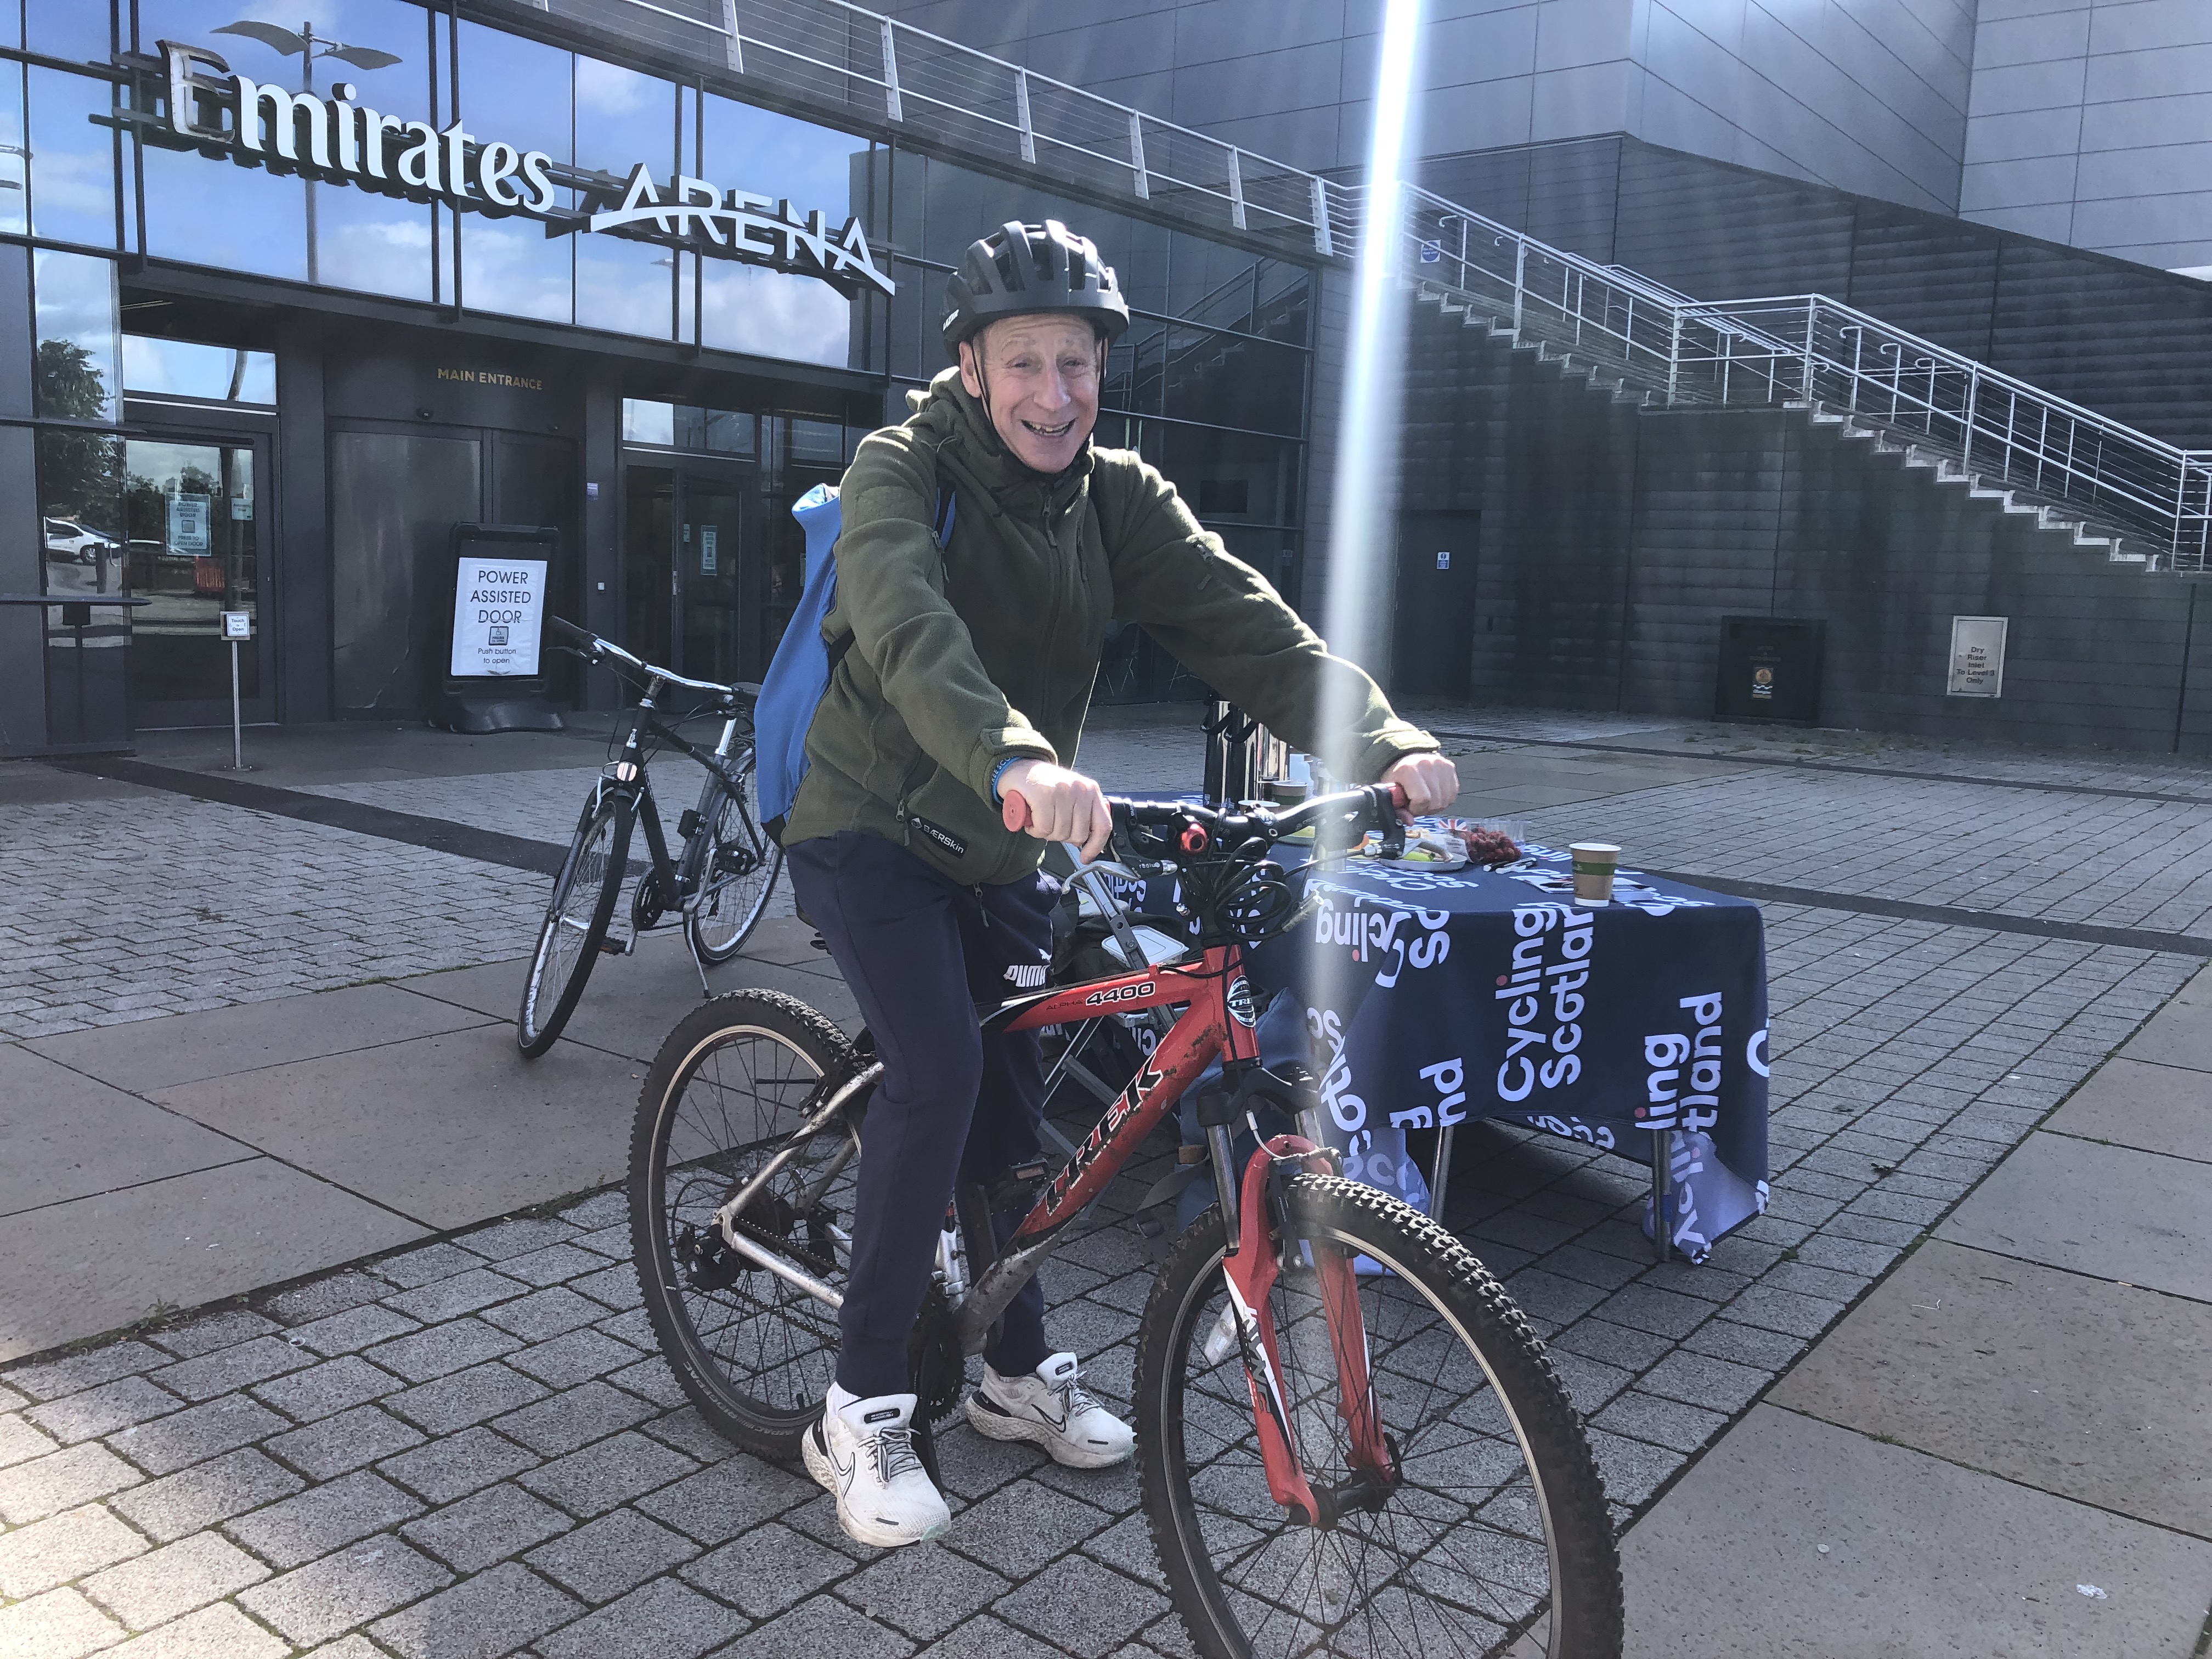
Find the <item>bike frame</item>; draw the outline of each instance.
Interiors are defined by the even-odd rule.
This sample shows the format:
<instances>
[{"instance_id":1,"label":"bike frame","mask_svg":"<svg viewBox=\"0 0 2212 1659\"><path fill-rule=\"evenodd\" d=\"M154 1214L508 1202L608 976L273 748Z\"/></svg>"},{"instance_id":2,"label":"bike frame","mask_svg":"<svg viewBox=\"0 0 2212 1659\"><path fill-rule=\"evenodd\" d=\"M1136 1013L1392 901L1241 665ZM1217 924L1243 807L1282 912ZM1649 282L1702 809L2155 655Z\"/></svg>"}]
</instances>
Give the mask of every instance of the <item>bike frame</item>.
<instances>
[{"instance_id":1,"label":"bike frame","mask_svg":"<svg viewBox=\"0 0 2212 1659\"><path fill-rule=\"evenodd\" d=\"M1006 1253L981 1273L957 1312L963 1352L981 1352L993 1323L1060 1243L1068 1223L1098 1195L1210 1062L1220 1057L1226 1083L1259 1066L1255 1006L1243 972L1241 946L1212 946L1194 963L1165 964L1008 1000L982 1019L984 1030L1020 1031L1178 1004L1188 1006L1008 1240ZM1310 1525L1332 1518L1328 1498L1314 1493L1298 1458L1268 1294L1285 1266L1304 1261L1295 1242L1282 1235L1277 1182L1282 1165L1334 1174L1330 1157L1301 1136L1277 1136L1255 1149L1239 1178L1231 1158L1232 1127L1221 1122L1206 1126L1218 1198L1228 1230L1229 1253L1224 1267L1271 1495L1286 1508L1303 1510ZM1355 1466L1386 1485L1395 1480L1395 1459L1380 1431L1352 1265L1340 1251L1313 1249L1310 1263L1316 1272Z\"/></svg>"},{"instance_id":2,"label":"bike frame","mask_svg":"<svg viewBox=\"0 0 2212 1659\"><path fill-rule=\"evenodd\" d=\"M696 811L704 825L712 793L718 787L735 799L742 799L742 780L728 764L743 718L733 713L726 717L720 739L711 751L690 743L660 717L653 703L654 685L650 687L629 712L628 726L617 758L605 771L599 789L629 794L635 819L643 827L653 876L670 905L681 908L696 896L707 842L695 833L685 843L680 864L672 858L657 800L652 790L641 738L647 732L701 764L708 773Z\"/></svg>"}]
</instances>

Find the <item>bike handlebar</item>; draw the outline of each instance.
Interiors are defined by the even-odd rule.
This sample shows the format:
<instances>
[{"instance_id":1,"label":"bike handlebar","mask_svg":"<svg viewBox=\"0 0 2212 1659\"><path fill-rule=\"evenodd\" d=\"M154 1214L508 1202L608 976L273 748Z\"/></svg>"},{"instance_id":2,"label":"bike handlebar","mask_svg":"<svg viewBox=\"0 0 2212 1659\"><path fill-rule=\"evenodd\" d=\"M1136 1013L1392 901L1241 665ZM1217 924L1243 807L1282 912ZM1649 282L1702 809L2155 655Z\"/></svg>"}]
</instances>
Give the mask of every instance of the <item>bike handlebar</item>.
<instances>
[{"instance_id":1,"label":"bike handlebar","mask_svg":"<svg viewBox=\"0 0 2212 1659\"><path fill-rule=\"evenodd\" d=\"M1171 860L1253 849L1255 857L1274 844L1312 828L1319 842L1331 829L1357 837L1370 828L1381 830L1387 848L1403 844L1403 824L1399 815L1410 800L1402 785L1377 784L1319 797L1283 811L1258 806L1218 808L1183 802L1159 802L1109 798L1116 836L1139 851Z\"/></svg>"},{"instance_id":2,"label":"bike handlebar","mask_svg":"<svg viewBox=\"0 0 2212 1659\"><path fill-rule=\"evenodd\" d=\"M690 678L644 660L586 629L557 617L548 616L547 625L558 634L576 642L576 648L587 662L614 667L618 673L624 666L653 683L711 694L727 703L734 703L741 696L758 696L758 687L740 683L726 684Z\"/></svg>"}]
</instances>

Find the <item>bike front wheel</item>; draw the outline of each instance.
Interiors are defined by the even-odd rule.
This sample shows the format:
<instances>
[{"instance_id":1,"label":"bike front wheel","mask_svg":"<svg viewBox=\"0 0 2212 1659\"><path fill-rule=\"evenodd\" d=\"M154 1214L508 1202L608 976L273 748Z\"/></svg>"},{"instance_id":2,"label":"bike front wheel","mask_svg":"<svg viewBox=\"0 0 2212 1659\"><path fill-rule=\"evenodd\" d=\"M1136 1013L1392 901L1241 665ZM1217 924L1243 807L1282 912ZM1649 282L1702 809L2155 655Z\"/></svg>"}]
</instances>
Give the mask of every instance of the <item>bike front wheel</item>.
<instances>
[{"instance_id":1,"label":"bike front wheel","mask_svg":"<svg viewBox=\"0 0 2212 1659\"><path fill-rule=\"evenodd\" d=\"M712 790L712 804L698 832L707 838L699 865L699 895L685 921L693 948L706 963L721 963L733 957L763 915L781 866L782 851L759 824L754 771L748 762L742 769L743 795L735 799L718 785Z\"/></svg>"},{"instance_id":2,"label":"bike front wheel","mask_svg":"<svg viewBox=\"0 0 2212 1659\"><path fill-rule=\"evenodd\" d=\"M627 867L627 853L635 813L627 797L606 792L586 810L555 884L529 969L518 1018L518 1042L523 1055L534 1058L544 1053L556 1041L575 1007L604 943Z\"/></svg>"},{"instance_id":3,"label":"bike front wheel","mask_svg":"<svg viewBox=\"0 0 2212 1659\"><path fill-rule=\"evenodd\" d=\"M723 994L693 1011L670 1033L647 1073L634 1126L629 1182L635 1261L650 1324L680 1385L710 1426L763 1457L793 1457L835 1374L840 1338L837 1310L793 1281L810 1279L842 1296L848 1271L863 1092L811 1133L806 1130L824 1081L851 1074L852 1046L829 1019L788 995L758 990ZM787 1150L792 1153L733 1222L732 1231L782 1265L784 1275L730 1247L714 1217L766 1164Z\"/></svg>"},{"instance_id":4,"label":"bike front wheel","mask_svg":"<svg viewBox=\"0 0 2212 1659\"><path fill-rule=\"evenodd\" d=\"M1300 1174L1288 1182L1288 1223L1300 1243L1270 1295L1283 1393L1301 1468L1332 1513L1317 1527L1274 1503L1262 1465L1253 1400L1228 1313L1224 1221L1212 1208L1182 1234L1163 1267L1140 1322L1135 1379L1143 1503L1171 1595L1198 1650L1210 1659L1285 1659L1308 1655L1462 1656L1542 1653L1548 1659L1619 1659L1624 1631L1620 1568L1600 1476L1572 1407L1526 1319L1477 1259L1443 1229L1403 1204L1342 1178ZM1353 1466L1352 1428L1364 1406L1344 1400L1314 1261L1324 1250L1368 1259L1388 1271L1355 1275L1376 1405L1395 1468L1388 1483Z\"/></svg>"}]
</instances>

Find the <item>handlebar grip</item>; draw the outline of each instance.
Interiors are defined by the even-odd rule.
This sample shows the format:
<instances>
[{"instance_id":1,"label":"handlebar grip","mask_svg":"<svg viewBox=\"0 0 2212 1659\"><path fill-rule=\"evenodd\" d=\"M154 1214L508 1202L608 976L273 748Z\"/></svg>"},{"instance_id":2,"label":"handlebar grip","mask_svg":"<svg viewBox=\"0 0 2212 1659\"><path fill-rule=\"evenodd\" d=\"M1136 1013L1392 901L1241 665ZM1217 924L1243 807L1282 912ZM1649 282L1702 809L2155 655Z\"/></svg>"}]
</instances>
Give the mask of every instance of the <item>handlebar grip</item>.
<instances>
[{"instance_id":1,"label":"handlebar grip","mask_svg":"<svg viewBox=\"0 0 2212 1659\"><path fill-rule=\"evenodd\" d=\"M1410 798L1408 793L1403 785L1394 783L1389 786L1392 805L1401 811L1409 806Z\"/></svg>"},{"instance_id":2,"label":"handlebar grip","mask_svg":"<svg viewBox=\"0 0 2212 1659\"><path fill-rule=\"evenodd\" d=\"M586 630L559 617L548 615L547 626L556 633L580 643L588 644L595 642L595 637Z\"/></svg>"},{"instance_id":3,"label":"handlebar grip","mask_svg":"<svg viewBox=\"0 0 2212 1659\"><path fill-rule=\"evenodd\" d=\"M1010 832L1019 833L1027 830L1032 820L1030 804L1020 793L1006 793L1000 799L1002 822Z\"/></svg>"}]
</instances>

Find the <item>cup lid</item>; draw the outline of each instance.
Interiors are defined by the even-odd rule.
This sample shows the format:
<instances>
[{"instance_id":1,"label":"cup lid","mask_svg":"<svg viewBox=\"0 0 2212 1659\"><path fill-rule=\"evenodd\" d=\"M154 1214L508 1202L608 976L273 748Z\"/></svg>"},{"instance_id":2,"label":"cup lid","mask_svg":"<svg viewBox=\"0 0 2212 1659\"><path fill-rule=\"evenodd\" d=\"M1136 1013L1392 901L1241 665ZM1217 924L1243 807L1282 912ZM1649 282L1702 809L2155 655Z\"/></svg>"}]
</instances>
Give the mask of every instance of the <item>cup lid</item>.
<instances>
[{"instance_id":1,"label":"cup lid","mask_svg":"<svg viewBox=\"0 0 2212 1659\"><path fill-rule=\"evenodd\" d=\"M1593 842L1579 842L1570 843L1569 851L1575 854L1594 854L1618 855L1622 849L1615 844Z\"/></svg>"}]
</instances>

